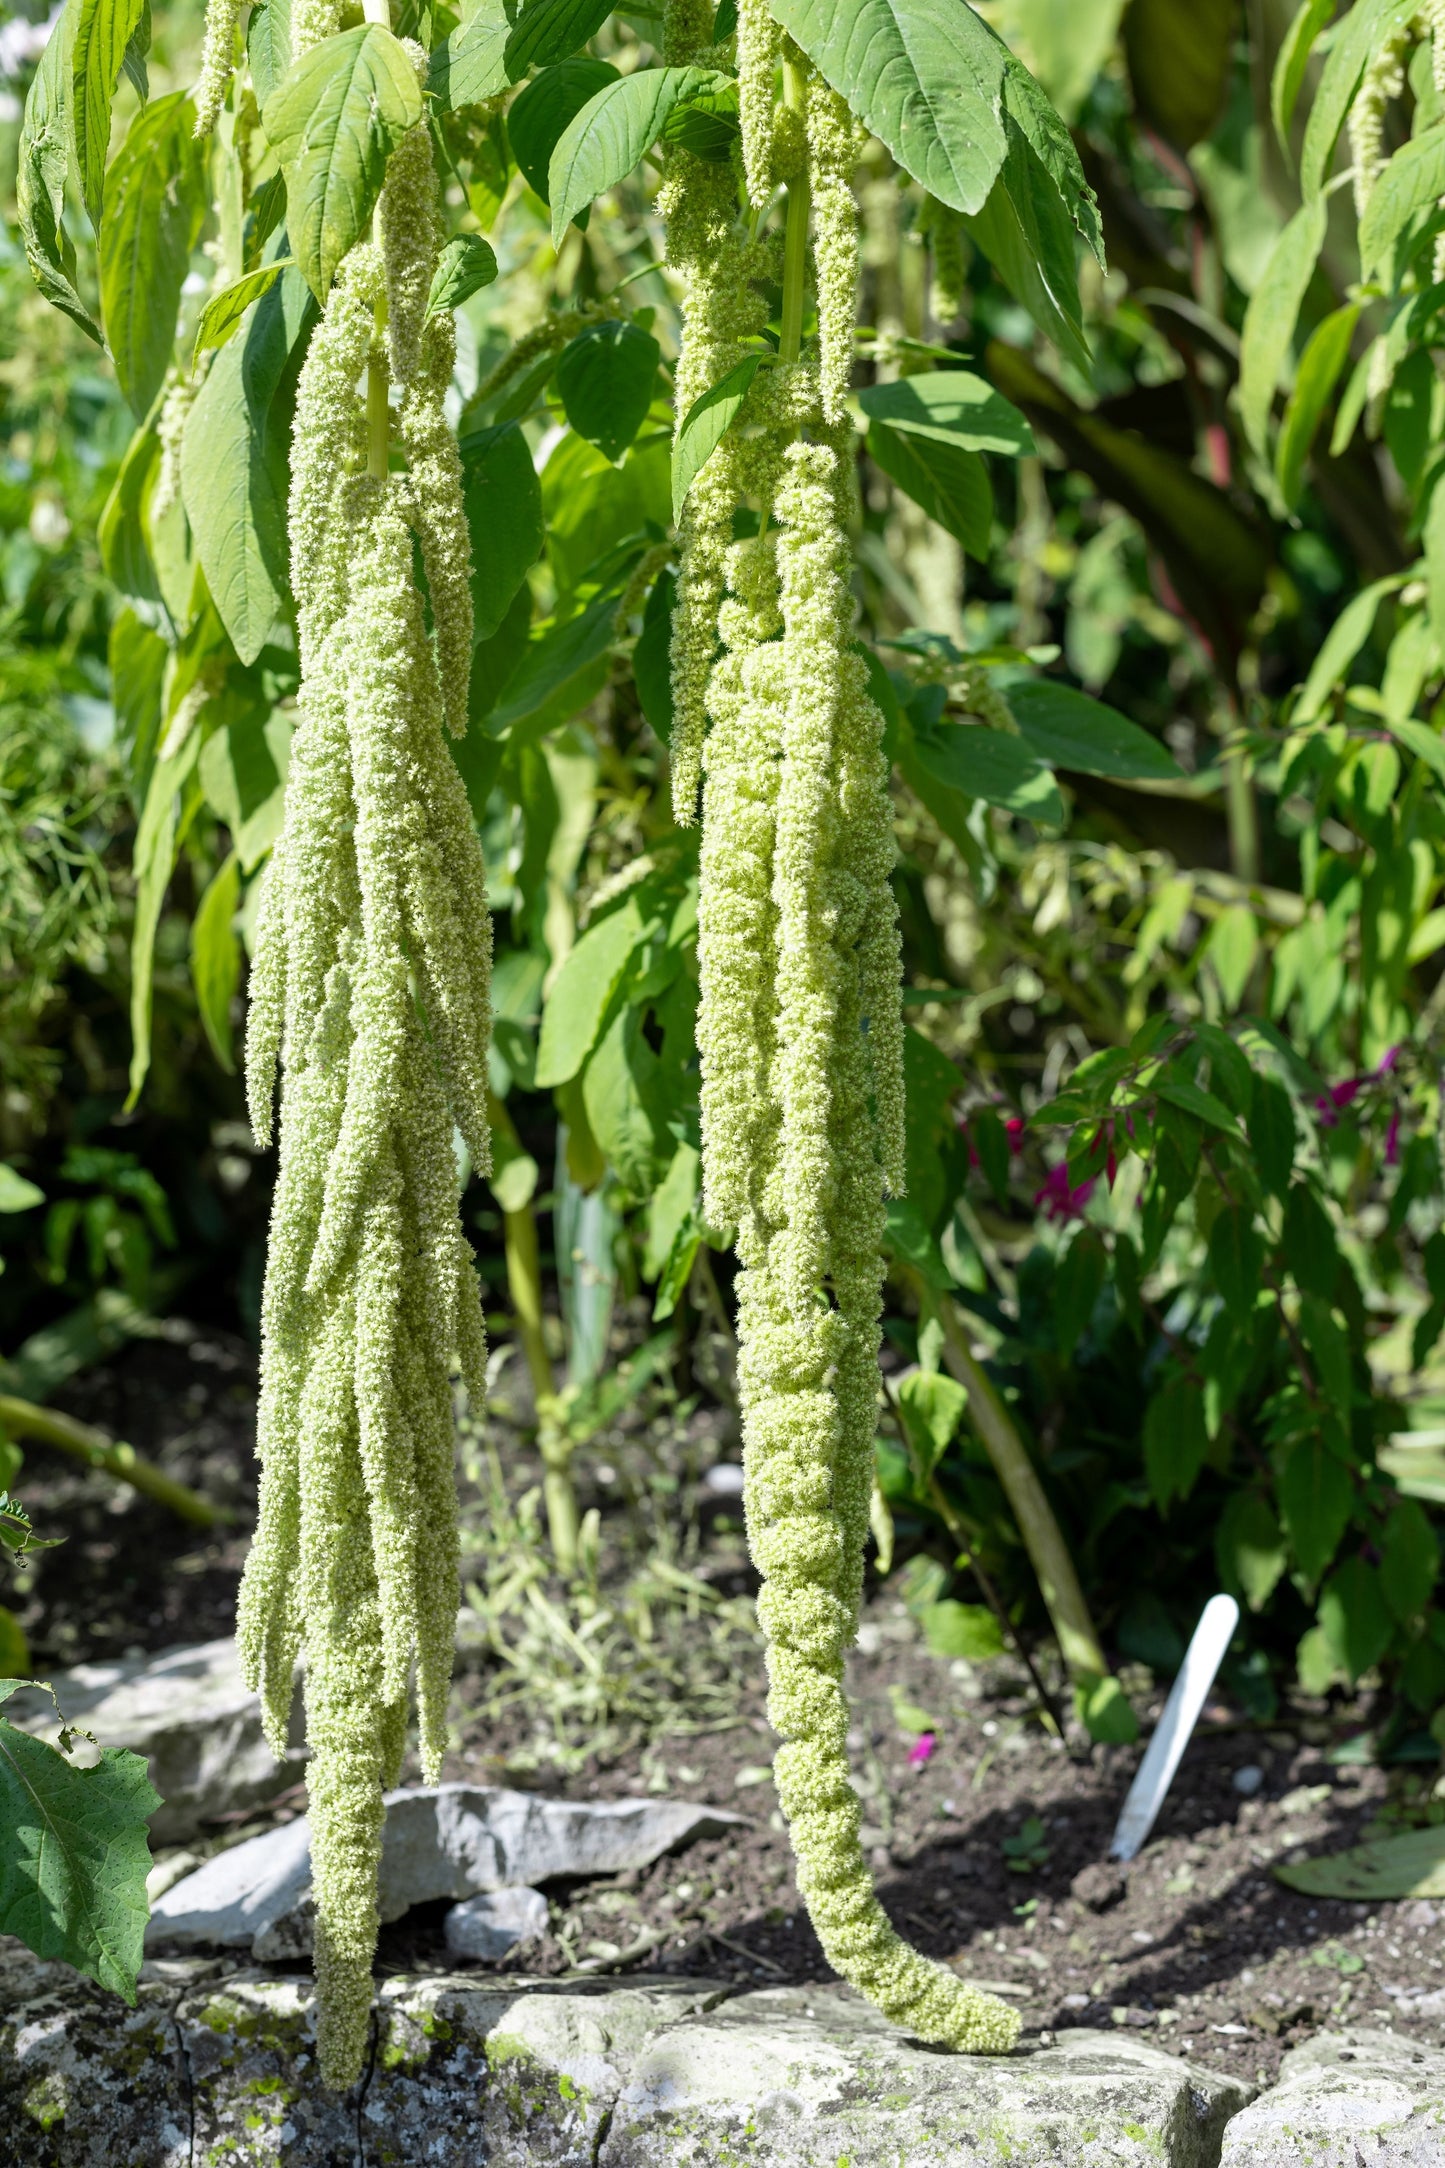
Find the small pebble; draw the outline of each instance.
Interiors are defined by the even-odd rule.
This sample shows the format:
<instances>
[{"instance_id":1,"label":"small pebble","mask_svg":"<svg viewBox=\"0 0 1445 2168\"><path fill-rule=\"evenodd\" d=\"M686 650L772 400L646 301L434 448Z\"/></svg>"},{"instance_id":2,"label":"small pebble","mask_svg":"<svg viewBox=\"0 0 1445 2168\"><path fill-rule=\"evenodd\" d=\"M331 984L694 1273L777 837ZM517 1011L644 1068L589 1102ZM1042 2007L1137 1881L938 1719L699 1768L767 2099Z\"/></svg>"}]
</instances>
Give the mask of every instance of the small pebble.
<instances>
[{"instance_id":1,"label":"small pebble","mask_svg":"<svg viewBox=\"0 0 1445 2168\"><path fill-rule=\"evenodd\" d=\"M1247 1764L1235 1770L1231 1780L1234 1789L1245 1798L1251 1798L1258 1793L1264 1783L1264 1770L1257 1765Z\"/></svg>"}]
</instances>

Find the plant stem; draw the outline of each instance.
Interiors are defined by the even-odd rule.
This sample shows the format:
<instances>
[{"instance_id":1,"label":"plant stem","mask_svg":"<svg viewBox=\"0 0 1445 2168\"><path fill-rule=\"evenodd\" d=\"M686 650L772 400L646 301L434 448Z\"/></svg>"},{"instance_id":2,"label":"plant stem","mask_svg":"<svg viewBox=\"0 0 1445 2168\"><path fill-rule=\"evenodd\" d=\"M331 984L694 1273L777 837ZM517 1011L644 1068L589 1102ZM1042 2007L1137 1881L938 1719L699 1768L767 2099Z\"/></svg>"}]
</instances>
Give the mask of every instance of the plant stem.
<instances>
[{"instance_id":1,"label":"plant stem","mask_svg":"<svg viewBox=\"0 0 1445 2168\"><path fill-rule=\"evenodd\" d=\"M806 166L788 183L785 234L779 358L785 364L797 363L800 355L805 294L810 202L810 189ZM784 60L784 104L800 114L804 103L804 74L795 62Z\"/></svg>"},{"instance_id":2,"label":"plant stem","mask_svg":"<svg viewBox=\"0 0 1445 2168\"><path fill-rule=\"evenodd\" d=\"M944 1362L967 1394L970 1415L1012 1509L1039 1584L1069 1676L1075 1684L1107 1677L1110 1671L1064 1538L1030 1457L1000 1397L968 1346L957 1305L945 1295L938 1304L944 1336Z\"/></svg>"},{"instance_id":3,"label":"plant stem","mask_svg":"<svg viewBox=\"0 0 1445 2168\"><path fill-rule=\"evenodd\" d=\"M540 1257L535 1217L529 1200L515 1210L504 1211L505 1248L509 1293L533 1386L538 1422L538 1443L543 1463L543 1491L551 1545L558 1570L564 1574L575 1572L578 1556L579 1514L572 1474L573 1441L563 1421L543 1332Z\"/></svg>"},{"instance_id":4,"label":"plant stem","mask_svg":"<svg viewBox=\"0 0 1445 2168\"><path fill-rule=\"evenodd\" d=\"M389 375L384 351L374 350L368 358L367 377L367 403L368 477L384 481L389 471ZM390 30L391 16L389 0L361 0L364 19ZM385 334L387 318L385 294L376 304L375 325L378 347ZM378 201L373 220L373 237L379 250L382 240L380 202Z\"/></svg>"},{"instance_id":5,"label":"plant stem","mask_svg":"<svg viewBox=\"0 0 1445 2168\"><path fill-rule=\"evenodd\" d=\"M194 1525L209 1528L231 1518L225 1511L136 1454L133 1448L56 1411L48 1410L15 1396L0 1395L0 1432L31 1438L61 1450L89 1467L102 1469Z\"/></svg>"}]
</instances>

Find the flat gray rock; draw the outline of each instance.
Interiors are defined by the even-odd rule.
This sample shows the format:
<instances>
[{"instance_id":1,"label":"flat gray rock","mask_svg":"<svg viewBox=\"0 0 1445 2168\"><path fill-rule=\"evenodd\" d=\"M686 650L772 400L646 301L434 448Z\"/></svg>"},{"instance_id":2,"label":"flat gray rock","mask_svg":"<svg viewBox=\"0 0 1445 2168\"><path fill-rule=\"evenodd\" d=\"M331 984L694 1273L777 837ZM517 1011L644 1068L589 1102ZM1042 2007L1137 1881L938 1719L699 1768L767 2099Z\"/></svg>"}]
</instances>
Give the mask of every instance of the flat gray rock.
<instances>
[{"instance_id":1,"label":"flat gray rock","mask_svg":"<svg viewBox=\"0 0 1445 2168\"><path fill-rule=\"evenodd\" d=\"M287 1760L279 1764L264 1739L258 1699L243 1683L235 1642L229 1638L172 1649L153 1657L82 1665L52 1677L56 1696L65 1719L94 1733L95 1748L78 1741L75 1758L83 1765L97 1758L99 1747L122 1746L147 1756L150 1776L163 1802L149 1823L153 1840L167 1845L195 1836L206 1819L250 1806L274 1796L302 1774L304 1764L299 1696ZM17 1725L53 1741L58 1731L55 1704L37 1689L22 1689L7 1702L6 1713Z\"/></svg>"},{"instance_id":2,"label":"flat gray rock","mask_svg":"<svg viewBox=\"0 0 1445 2168\"><path fill-rule=\"evenodd\" d=\"M1445 2168L1445 2054L1382 2030L1353 2028L1341 2033L1322 2034L1285 2054L1277 2084L1230 2123L1223 2144L1223 2168Z\"/></svg>"},{"instance_id":3,"label":"flat gray rock","mask_svg":"<svg viewBox=\"0 0 1445 2168\"><path fill-rule=\"evenodd\" d=\"M754 1991L665 2031L642 2051L620 2091L598 2168L744 2168L829 2168L903 2162L916 2168L1093 2168L1125 2163L1168 2163L1170 2168L1215 2168L1225 2123L1249 2098L1249 2090L1121 2033L1069 2032L1053 2046L1005 2057L966 2058L932 2050L910 2039L847 1989L827 1988Z\"/></svg>"},{"instance_id":4,"label":"flat gray rock","mask_svg":"<svg viewBox=\"0 0 1445 2168\"><path fill-rule=\"evenodd\" d=\"M831 1987L731 1995L723 1984L661 1977L617 1981L455 1977L388 1979L377 1992L374 2053L359 2085L341 2096L319 2086L310 1981L245 1974L200 1984L177 1963L175 1985L145 1984L135 2013L59 1968L25 1961L0 1978L18 2001L0 2025L0 2156L9 2168L648 2168L1097 2168L1216 2168L1225 2121L1245 2103L1247 2091L1125 2035L1080 2033L1009 2058L969 2059L930 2051L898 2034L847 1990Z\"/></svg>"},{"instance_id":5,"label":"flat gray rock","mask_svg":"<svg viewBox=\"0 0 1445 2168\"><path fill-rule=\"evenodd\" d=\"M591 1804L554 1800L502 1788L449 1785L405 1788L388 1794L379 1897L381 1920L399 1919L413 1904L571 1877L588 1878L642 1867L693 1839L718 1833L746 1819L729 1811L668 1800L632 1800ZM309 1840L304 1818L230 1848L156 1898L147 1930L146 1949L247 1948L261 1964L306 1956L312 1941Z\"/></svg>"},{"instance_id":6,"label":"flat gray rock","mask_svg":"<svg viewBox=\"0 0 1445 2168\"><path fill-rule=\"evenodd\" d=\"M494 1962L543 1934L548 1924L548 1903L542 1892L532 1887L512 1887L481 1893L452 1907L442 1922L446 1947L453 1956Z\"/></svg>"}]
</instances>

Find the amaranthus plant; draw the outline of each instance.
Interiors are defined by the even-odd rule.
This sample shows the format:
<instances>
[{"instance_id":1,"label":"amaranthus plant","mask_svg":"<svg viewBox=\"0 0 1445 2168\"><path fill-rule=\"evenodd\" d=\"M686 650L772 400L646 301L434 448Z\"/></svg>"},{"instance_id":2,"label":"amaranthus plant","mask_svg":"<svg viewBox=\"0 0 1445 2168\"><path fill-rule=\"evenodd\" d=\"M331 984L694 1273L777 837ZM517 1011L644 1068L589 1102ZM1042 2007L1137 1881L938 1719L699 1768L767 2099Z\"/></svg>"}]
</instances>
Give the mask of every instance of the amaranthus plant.
<instances>
[{"instance_id":1,"label":"amaranthus plant","mask_svg":"<svg viewBox=\"0 0 1445 2168\"><path fill-rule=\"evenodd\" d=\"M414 1670L423 1772L440 1767L456 1590L451 1375L480 1402L484 1352L475 1271L458 1222L456 1136L483 1170L502 1071L490 1068L490 924L474 815L511 790L532 809L559 784L537 746L630 654L646 711L669 738L678 821L701 819L699 890L702 1218L736 1240L749 1528L760 1569L782 1796L808 1902L832 1961L902 2023L959 2048L1007 2047L1016 2017L900 1943L871 1893L847 1771L842 1663L857 1622L869 1504L885 1237L905 1253L914 1232L887 759L967 802L1052 807L1052 761L1093 743L1099 773L1136 775L1141 752L1099 709L1002 699L972 666L960 678L965 722L902 724L884 672L854 641L858 417L876 467L976 555L987 551L993 502L986 459L1033 449L1022 414L944 350L860 337L881 378L853 396L860 231L852 178L870 136L926 210L939 296L955 296L966 235L1071 362L1083 364L1076 243L1102 254L1095 206L1067 132L1031 77L970 7L909 0L672 5L654 57L591 0L484 0L462 18L263 0L241 31L233 0L212 0L199 87L149 99L143 0L68 0L27 101L18 193L24 247L41 288L109 353L139 425L101 525L105 563L128 601L111 639L116 694L133 711L139 793L132 1097L148 1069L153 940L176 856L198 823L227 836L194 919L195 988L224 1061L243 931L254 957L246 1069L256 1138L269 1138L278 1076L280 1167L263 1312L262 1515L243 1590L240 1645L275 1732L305 1654L323 2074L342 2085L360 2070L369 2008L383 1788L400 1767ZM571 982L576 1014L550 1004L535 1077L567 1094L570 1165L607 1125L644 1191L667 1124L646 1110L637 1033L609 1006L634 952L648 947L660 996L691 929L645 916L643 863L603 896ZM550 208L557 259L578 262L574 293L463 383L452 313L498 270L481 235L512 191L511 163ZM653 318L570 232L646 161L661 163L667 270L681 291L670 469L653 412L662 353ZM538 484L522 422L546 396L571 427ZM98 281L71 240L70 169L98 243ZM493 1183L510 1219L529 1204L511 1141ZM108 144L122 71L140 101L113 158ZM530 629L545 512L550 620ZM1089 1631L1075 1666L1096 1681L1104 1662ZM598 36L629 66L581 56ZM560 1447L553 1522L567 1527Z\"/></svg>"}]
</instances>

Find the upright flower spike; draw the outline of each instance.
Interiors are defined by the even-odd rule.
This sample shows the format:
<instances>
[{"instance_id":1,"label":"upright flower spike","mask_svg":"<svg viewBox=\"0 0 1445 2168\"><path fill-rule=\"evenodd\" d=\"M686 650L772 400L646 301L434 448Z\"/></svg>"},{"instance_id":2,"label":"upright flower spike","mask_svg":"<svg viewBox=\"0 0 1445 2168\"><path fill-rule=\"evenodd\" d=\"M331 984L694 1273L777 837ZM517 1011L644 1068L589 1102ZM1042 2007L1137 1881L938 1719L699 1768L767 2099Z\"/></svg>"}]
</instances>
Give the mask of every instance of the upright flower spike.
<instances>
[{"instance_id":1,"label":"upright flower spike","mask_svg":"<svg viewBox=\"0 0 1445 2168\"><path fill-rule=\"evenodd\" d=\"M767 1642L770 1717L781 1738L774 1773L798 1862L799 1886L830 1962L893 2018L928 2039L971 2051L1006 2051L1017 2037L1018 2016L899 1939L875 1898L859 1840L861 1811L848 1768L844 1658L857 1629L876 1422L885 1192L903 1186L903 1101L899 942L890 878L894 852L881 721L853 642L849 525L855 454L844 407L852 352L858 254L849 177L857 149L853 118L792 48L785 52L804 110L781 132L754 122L786 177L800 183L804 154L813 209L819 352L758 376L736 428L695 481L680 539L683 562L673 640L675 710L686 713L687 751L674 750L679 819L690 814L698 754L704 772L699 937L704 1199L709 1222L737 1228L739 1361L749 1542L763 1580L757 1611ZM677 161L666 181L669 261L684 274L684 331L678 414L725 367L728 290L717 278L737 208L713 177ZM766 17L744 0L739 57L768 48ZM801 317L801 260L789 251L783 323ZM751 499L757 533L731 542L734 512Z\"/></svg>"},{"instance_id":2,"label":"upright flower spike","mask_svg":"<svg viewBox=\"0 0 1445 2168\"><path fill-rule=\"evenodd\" d=\"M269 1136L277 1069L280 1073L280 1159L264 1297L258 1526L241 1591L237 1639L272 1742L284 1739L296 1661L305 1653L319 2047L324 2081L344 2087L359 2075L368 2035L384 1789L399 1775L413 1674L423 1775L435 1782L444 1750L458 1579L451 1373L479 1409L485 1393L485 1341L472 1258L459 1226L454 1132L486 1168L490 929L483 866L461 779L442 742L444 718L463 726L471 633L470 568L457 462L441 408L455 353L450 318L422 322L440 232L429 145L419 130L389 212L383 190L380 247L366 241L348 255L303 364L297 392L290 535L302 669L285 816L259 915L248 1045L248 1096L258 1140ZM400 431L409 471L373 473L360 381L375 361L380 317L389 317L392 365L406 372ZM433 641L413 575L413 534L420 538L433 608Z\"/></svg>"}]
</instances>

